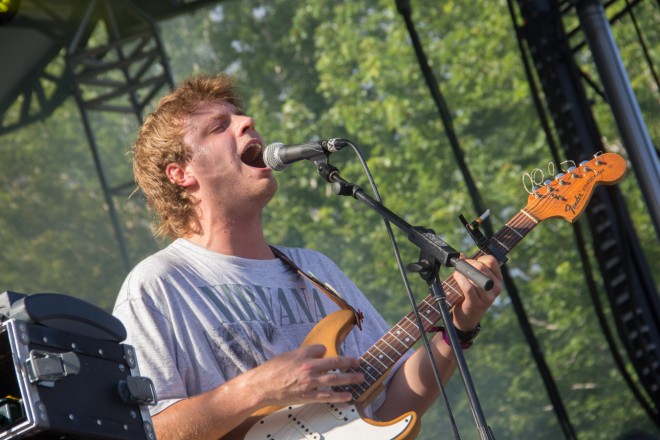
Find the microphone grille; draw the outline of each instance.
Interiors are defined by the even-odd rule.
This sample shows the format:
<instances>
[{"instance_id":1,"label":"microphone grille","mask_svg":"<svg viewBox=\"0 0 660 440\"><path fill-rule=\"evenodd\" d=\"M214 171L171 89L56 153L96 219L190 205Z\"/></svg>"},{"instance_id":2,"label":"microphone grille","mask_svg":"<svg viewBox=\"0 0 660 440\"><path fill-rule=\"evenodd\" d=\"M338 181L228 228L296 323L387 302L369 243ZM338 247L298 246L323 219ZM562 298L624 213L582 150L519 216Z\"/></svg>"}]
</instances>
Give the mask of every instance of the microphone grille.
<instances>
[{"instance_id":1,"label":"microphone grille","mask_svg":"<svg viewBox=\"0 0 660 440\"><path fill-rule=\"evenodd\" d=\"M289 164L285 164L279 156L279 150L284 144L280 142L276 142L268 145L265 149L263 153L263 158L264 162L267 166L273 170L278 171L286 168Z\"/></svg>"}]
</instances>

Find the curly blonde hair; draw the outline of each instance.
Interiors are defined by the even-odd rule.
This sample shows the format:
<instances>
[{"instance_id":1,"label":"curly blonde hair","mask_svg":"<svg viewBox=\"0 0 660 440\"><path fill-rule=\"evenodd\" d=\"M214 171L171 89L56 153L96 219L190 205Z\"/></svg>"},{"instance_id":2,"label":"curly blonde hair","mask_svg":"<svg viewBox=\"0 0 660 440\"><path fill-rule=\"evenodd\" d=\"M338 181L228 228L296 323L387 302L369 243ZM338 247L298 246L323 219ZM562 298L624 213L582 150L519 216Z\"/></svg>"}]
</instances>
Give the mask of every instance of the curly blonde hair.
<instances>
[{"instance_id":1,"label":"curly blonde hair","mask_svg":"<svg viewBox=\"0 0 660 440\"><path fill-rule=\"evenodd\" d=\"M160 218L155 227L155 234L160 237L178 238L196 230L195 200L180 186L171 182L166 175L166 166L171 163L185 164L191 159L191 149L184 141L184 126L185 118L205 103L222 101L230 103L240 109L241 102L235 82L229 75L198 75L185 80L173 91L160 100L155 111L147 116L141 127L132 150L135 181L142 190L149 206Z\"/></svg>"}]
</instances>

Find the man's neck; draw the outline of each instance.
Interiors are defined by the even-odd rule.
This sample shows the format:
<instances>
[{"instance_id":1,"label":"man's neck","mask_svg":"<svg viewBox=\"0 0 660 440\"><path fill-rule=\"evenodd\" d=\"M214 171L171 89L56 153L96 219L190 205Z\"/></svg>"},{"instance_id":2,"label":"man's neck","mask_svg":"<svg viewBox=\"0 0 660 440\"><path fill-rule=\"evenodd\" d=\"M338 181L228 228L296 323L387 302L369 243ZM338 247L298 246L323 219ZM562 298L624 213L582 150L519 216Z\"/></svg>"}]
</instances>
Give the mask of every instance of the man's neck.
<instances>
[{"instance_id":1,"label":"man's neck","mask_svg":"<svg viewBox=\"0 0 660 440\"><path fill-rule=\"evenodd\" d=\"M235 256L245 258L265 260L275 258L269 246L264 237L263 232L261 218L248 221L216 221L209 225L202 225L200 233L184 237L193 243L212 251L227 255Z\"/></svg>"}]
</instances>

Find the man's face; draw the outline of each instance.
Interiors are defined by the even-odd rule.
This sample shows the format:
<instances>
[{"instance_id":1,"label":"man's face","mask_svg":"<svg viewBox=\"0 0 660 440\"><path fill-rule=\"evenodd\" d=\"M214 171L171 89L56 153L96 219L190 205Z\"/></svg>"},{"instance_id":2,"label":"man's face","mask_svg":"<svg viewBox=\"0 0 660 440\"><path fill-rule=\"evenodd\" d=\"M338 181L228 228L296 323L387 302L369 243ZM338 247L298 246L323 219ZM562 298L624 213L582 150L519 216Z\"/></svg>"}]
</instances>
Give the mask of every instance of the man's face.
<instances>
[{"instance_id":1,"label":"man's face","mask_svg":"<svg viewBox=\"0 0 660 440\"><path fill-rule=\"evenodd\" d=\"M203 202L211 202L213 206L220 208L224 211L224 215L240 215L236 209L242 210L258 208L251 202L255 202L262 208L276 192L277 184L271 171L263 162L262 155L264 147L262 138L256 130L252 118L239 112L234 105L225 102L205 103L184 121L185 130L184 141L192 149L192 157L186 167L196 181L195 196Z\"/></svg>"}]
</instances>

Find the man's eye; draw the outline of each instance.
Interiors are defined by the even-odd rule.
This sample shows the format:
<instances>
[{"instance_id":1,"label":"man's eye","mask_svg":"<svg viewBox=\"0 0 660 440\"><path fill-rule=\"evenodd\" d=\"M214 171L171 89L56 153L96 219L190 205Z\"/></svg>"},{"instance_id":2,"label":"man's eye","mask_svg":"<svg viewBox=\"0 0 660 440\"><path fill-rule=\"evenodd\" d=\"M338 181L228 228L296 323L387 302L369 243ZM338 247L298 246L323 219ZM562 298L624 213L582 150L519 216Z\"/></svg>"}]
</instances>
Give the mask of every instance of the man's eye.
<instances>
[{"instance_id":1,"label":"man's eye","mask_svg":"<svg viewBox=\"0 0 660 440\"><path fill-rule=\"evenodd\" d=\"M218 125L214 125L211 131L214 132L221 132L227 129L228 125L225 121L221 123L216 124Z\"/></svg>"}]
</instances>

